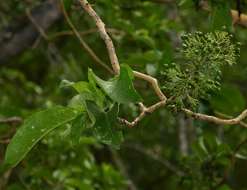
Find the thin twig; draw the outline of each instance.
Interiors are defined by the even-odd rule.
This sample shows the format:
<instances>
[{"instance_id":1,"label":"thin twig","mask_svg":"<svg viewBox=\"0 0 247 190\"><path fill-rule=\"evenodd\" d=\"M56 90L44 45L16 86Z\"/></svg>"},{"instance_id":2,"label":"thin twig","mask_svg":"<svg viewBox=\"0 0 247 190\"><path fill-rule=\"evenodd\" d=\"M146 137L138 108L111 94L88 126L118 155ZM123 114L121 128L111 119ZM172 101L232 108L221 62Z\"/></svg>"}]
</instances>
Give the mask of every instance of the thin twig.
<instances>
[{"instance_id":1,"label":"thin twig","mask_svg":"<svg viewBox=\"0 0 247 190\"><path fill-rule=\"evenodd\" d=\"M14 125L21 124L23 122L22 118L14 116L15 117L4 118L0 118L0 124L7 124Z\"/></svg>"},{"instance_id":2,"label":"thin twig","mask_svg":"<svg viewBox=\"0 0 247 190\"><path fill-rule=\"evenodd\" d=\"M95 22L101 37L104 41L106 45L110 59L112 65L113 71L114 69L115 74L119 74L120 68L119 62L116 53L115 48L112 41L110 37L107 33L105 27L105 25L101 19L94 10L87 0L80 0L81 5L88 14L92 17ZM154 78L148 75L141 73L137 71L134 71L134 76L138 78L142 79L150 83L152 86L155 92L161 101L147 108L143 106L140 115L137 117L131 122L128 121L124 119L120 118L119 119L120 122L127 125L127 126L132 127L134 126L141 120L145 117L147 113L151 113L155 111L157 109L166 104L167 99L165 95L162 92L158 84L157 79Z\"/></svg>"},{"instance_id":3,"label":"thin twig","mask_svg":"<svg viewBox=\"0 0 247 190\"><path fill-rule=\"evenodd\" d=\"M142 72L135 71L133 72L135 77L145 80L151 84L155 92L161 101L166 101L167 99L166 97L161 90L158 84L158 83L157 79L149 75L141 73Z\"/></svg>"},{"instance_id":4,"label":"thin twig","mask_svg":"<svg viewBox=\"0 0 247 190\"><path fill-rule=\"evenodd\" d=\"M72 31L59 31L61 32L56 32L56 33L49 36L49 40L52 40L56 38L64 36L69 36L74 35L76 34ZM99 31L98 30L97 28L93 28L85 31L79 31L77 32L81 35L80 36L88 35ZM125 33L126 32L122 31L112 28L106 28L107 32L109 32L111 34L115 34L124 35Z\"/></svg>"},{"instance_id":5,"label":"thin twig","mask_svg":"<svg viewBox=\"0 0 247 190\"><path fill-rule=\"evenodd\" d=\"M118 154L115 150L111 149L110 150L110 151L112 155L114 161L116 165L122 174L127 180L128 182L128 186L129 190L136 190L138 189L134 183L131 179L123 162Z\"/></svg>"},{"instance_id":6,"label":"thin twig","mask_svg":"<svg viewBox=\"0 0 247 190\"><path fill-rule=\"evenodd\" d=\"M216 111L215 114L223 118L230 119L234 118L233 117L222 113ZM240 125L247 128L247 123L246 123L242 121L240 121L239 124Z\"/></svg>"},{"instance_id":7,"label":"thin twig","mask_svg":"<svg viewBox=\"0 0 247 190\"><path fill-rule=\"evenodd\" d=\"M104 41L106 45L110 59L111 63L113 69L115 74L119 74L120 68L119 62L116 53L113 43L110 37L107 33L106 30L105 25L101 19L94 10L87 0L79 0L81 5L84 9L92 18L94 20L99 32L101 37ZM147 108L143 106L141 107L142 109L140 115L137 117L131 122L121 118L117 119L122 123L125 124L130 127L134 126L148 114L153 112L162 106L166 105L167 99L166 97L160 89L160 88L156 79L148 75L135 71L134 70L134 75L137 77L147 81L151 84L155 92L160 99L161 101ZM243 111L239 116L233 119L223 119L212 116L207 115L193 112L190 110L185 108L181 110L186 113L188 115L201 120L212 122L223 125L230 125L239 124L246 116L247 118L247 110Z\"/></svg>"},{"instance_id":8,"label":"thin twig","mask_svg":"<svg viewBox=\"0 0 247 190\"><path fill-rule=\"evenodd\" d=\"M213 116L208 115L199 113L196 113L188 109L184 108L181 110L188 115L195 118L196 119L205 121L212 122L219 125L234 125L238 124L247 117L247 109L242 112L241 114L236 117L232 119L224 119ZM241 125L245 127L247 126Z\"/></svg>"},{"instance_id":9,"label":"thin twig","mask_svg":"<svg viewBox=\"0 0 247 190\"><path fill-rule=\"evenodd\" d=\"M92 17L95 22L99 32L106 45L113 69L116 74L118 74L120 69L119 63L114 46L112 41L110 37L107 33L105 28L105 24L103 22L87 1L88 0L80 0L80 2L85 11ZM160 100L164 101L167 99L160 89L158 84L157 79L154 78L150 76L137 71L134 71L134 76L141 79L148 81L152 86L155 92L160 99Z\"/></svg>"},{"instance_id":10,"label":"thin twig","mask_svg":"<svg viewBox=\"0 0 247 190\"><path fill-rule=\"evenodd\" d=\"M169 170L173 172L178 176L180 176L180 177L185 175L185 173L176 166L171 163L171 162L167 160L162 157L162 158L158 155L152 151L148 150L147 150L143 147L139 145L127 144L125 144L122 146L127 148L132 149L139 152L140 153L141 153L158 162L164 166Z\"/></svg>"},{"instance_id":11,"label":"thin twig","mask_svg":"<svg viewBox=\"0 0 247 190\"><path fill-rule=\"evenodd\" d=\"M130 122L127 120L122 118L118 118L118 121L123 124L126 125L131 128L138 124L147 114L150 114L157 110L159 108L166 105L166 100L163 100L149 107L143 107L145 108L141 110L141 112L138 117L137 117L131 122Z\"/></svg>"},{"instance_id":12,"label":"thin twig","mask_svg":"<svg viewBox=\"0 0 247 190\"><path fill-rule=\"evenodd\" d=\"M110 58L111 64L115 74L119 74L120 70L120 67L113 43L110 37L107 33L105 26L101 19L94 10L88 2L87 0L80 0L80 3L81 5L88 14L92 17L95 22L98 29L101 37L104 41L107 47L108 53Z\"/></svg>"},{"instance_id":13,"label":"thin twig","mask_svg":"<svg viewBox=\"0 0 247 190\"><path fill-rule=\"evenodd\" d=\"M48 37L44 30L38 25L40 24L37 24L35 20L31 14L29 9L26 9L26 14L28 18L36 28L42 37L43 37L47 42L49 38Z\"/></svg>"},{"instance_id":14,"label":"thin twig","mask_svg":"<svg viewBox=\"0 0 247 190\"><path fill-rule=\"evenodd\" d=\"M63 0L60 0L61 4L61 8L64 16L68 24L72 30L75 35L78 39L80 43L83 47L95 61L97 63L107 70L108 72L113 73L109 66L106 65L94 52L89 46L82 38L80 34L71 21L65 9L64 5Z\"/></svg>"}]
</instances>

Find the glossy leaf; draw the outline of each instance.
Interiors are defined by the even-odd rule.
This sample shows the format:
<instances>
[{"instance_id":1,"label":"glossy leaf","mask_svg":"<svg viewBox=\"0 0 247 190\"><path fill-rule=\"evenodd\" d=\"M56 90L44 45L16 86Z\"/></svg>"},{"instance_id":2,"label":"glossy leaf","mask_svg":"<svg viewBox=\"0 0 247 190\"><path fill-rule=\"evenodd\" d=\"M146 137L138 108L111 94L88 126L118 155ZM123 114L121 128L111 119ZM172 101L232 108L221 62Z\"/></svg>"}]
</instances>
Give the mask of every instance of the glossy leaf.
<instances>
[{"instance_id":1,"label":"glossy leaf","mask_svg":"<svg viewBox=\"0 0 247 190\"><path fill-rule=\"evenodd\" d=\"M78 113L75 109L57 106L57 107L52 108L42 111L36 113L30 116L24 123L14 136L11 141L7 148L5 158L5 165L9 167L13 167L17 165L26 155L41 138L48 134L50 131L71 121L77 117Z\"/></svg>"},{"instance_id":2,"label":"glossy leaf","mask_svg":"<svg viewBox=\"0 0 247 190\"><path fill-rule=\"evenodd\" d=\"M126 66L122 66L121 68L120 75L108 81L105 81L101 79L94 74L92 70L89 70L89 75L93 77L98 85L102 88L105 93L114 101L120 103L135 103L141 101L141 97L140 96L136 91L133 86L133 85L130 74L130 69Z\"/></svg>"}]
</instances>

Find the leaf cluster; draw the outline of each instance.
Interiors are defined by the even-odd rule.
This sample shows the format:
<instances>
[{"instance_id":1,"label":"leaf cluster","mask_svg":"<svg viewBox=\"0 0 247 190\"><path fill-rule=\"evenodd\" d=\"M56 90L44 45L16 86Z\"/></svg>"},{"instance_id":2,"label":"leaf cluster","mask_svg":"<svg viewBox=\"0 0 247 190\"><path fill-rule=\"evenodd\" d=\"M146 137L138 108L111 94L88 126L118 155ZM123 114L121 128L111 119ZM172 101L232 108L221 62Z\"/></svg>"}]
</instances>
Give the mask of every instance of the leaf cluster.
<instances>
[{"instance_id":1,"label":"leaf cluster","mask_svg":"<svg viewBox=\"0 0 247 190\"><path fill-rule=\"evenodd\" d=\"M135 90L132 83L133 77L132 70L127 66L122 66L121 71L119 75L107 81L101 79L93 73L93 71L89 69L88 74L88 82L82 81L75 83L67 81L62 81L62 86L72 86L78 93L70 101L67 107L54 107L31 115L25 122L12 139L7 149L5 157L5 167L12 167L17 165L35 145L39 141L52 130L61 126L69 125L71 136L71 138L75 144L79 142L82 134L85 136L91 135L99 141L105 144L111 145L116 148L118 148L123 139L122 131L116 127L118 114L118 108L120 104L135 103L139 102L141 99Z\"/></svg>"}]
</instances>

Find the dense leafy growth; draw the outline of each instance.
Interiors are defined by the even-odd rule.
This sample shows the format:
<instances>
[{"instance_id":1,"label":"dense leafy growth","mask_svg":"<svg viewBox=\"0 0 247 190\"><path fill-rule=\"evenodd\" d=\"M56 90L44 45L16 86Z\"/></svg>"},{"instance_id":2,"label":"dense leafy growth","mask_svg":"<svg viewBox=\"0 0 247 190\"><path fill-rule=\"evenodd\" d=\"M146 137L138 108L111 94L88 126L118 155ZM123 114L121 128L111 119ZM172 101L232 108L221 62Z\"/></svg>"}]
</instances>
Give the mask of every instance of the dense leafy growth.
<instances>
[{"instance_id":1,"label":"dense leafy growth","mask_svg":"<svg viewBox=\"0 0 247 190\"><path fill-rule=\"evenodd\" d=\"M223 65L233 65L236 63L239 52L239 47L236 47L231 41L231 36L226 32L221 32L217 31L215 32L207 33L197 32L194 34L185 34L181 37L183 41L182 43L182 47L180 51L181 55L179 64L166 65L167 69L162 72L165 77L165 81L164 88L170 95L175 97L175 103L179 106L189 106L193 108L198 104L200 98L208 98L209 93L212 93L212 91L216 90L220 87L219 81L221 77L221 69Z\"/></svg>"}]
</instances>

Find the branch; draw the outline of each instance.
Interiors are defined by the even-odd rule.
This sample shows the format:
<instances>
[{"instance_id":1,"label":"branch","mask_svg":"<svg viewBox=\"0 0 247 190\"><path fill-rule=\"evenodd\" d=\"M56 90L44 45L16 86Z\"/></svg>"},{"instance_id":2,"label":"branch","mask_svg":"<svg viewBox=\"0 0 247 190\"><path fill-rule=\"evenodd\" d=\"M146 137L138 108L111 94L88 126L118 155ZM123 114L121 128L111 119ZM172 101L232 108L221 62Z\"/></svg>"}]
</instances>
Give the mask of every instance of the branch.
<instances>
[{"instance_id":1,"label":"branch","mask_svg":"<svg viewBox=\"0 0 247 190\"><path fill-rule=\"evenodd\" d=\"M157 79L148 75L141 73L137 71L135 71L133 72L135 77L145 80L151 84L155 92L161 101L166 101L167 99L166 97L161 90L158 84L158 83Z\"/></svg>"},{"instance_id":2,"label":"branch","mask_svg":"<svg viewBox=\"0 0 247 190\"><path fill-rule=\"evenodd\" d=\"M127 179L128 187L129 190L136 190L138 189L134 183L131 179L124 164L122 160L116 151L112 149L109 149L111 153L113 160L120 171L125 178Z\"/></svg>"},{"instance_id":3,"label":"branch","mask_svg":"<svg viewBox=\"0 0 247 190\"><path fill-rule=\"evenodd\" d=\"M110 58L111 64L115 74L119 74L120 70L119 62L116 53L115 48L112 41L110 37L107 33L106 30L105 25L102 21L101 19L94 10L91 6L87 1L88 0L80 0L80 3L81 5L84 9L92 18L94 20L97 27L99 31L101 37L104 41L107 47L108 53Z\"/></svg>"},{"instance_id":4,"label":"branch","mask_svg":"<svg viewBox=\"0 0 247 190\"><path fill-rule=\"evenodd\" d=\"M188 109L184 108L183 107L182 111L187 114L187 115L195 118L196 119L211 122L220 125L234 125L238 124L247 117L247 109L242 112L241 114L236 117L232 119L224 119L213 116L205 115L207 114L196 113ZM241 125L245 127L247 126Z\"/></svg>"},{"instance_id":5,"label":"branch","mask_svg":"<svg viewBox=\"0 0 247 190\"><path fill-rule=\"evenodd\" d=\"M81 5L86 12L90 15L95 22L101 37L104 41L106 45L110 59L111 63L113 69L115 74L119 74L120 68L119 62L116 53L113 43L110 37L107 33L106 30L105 25L101 19L94 10L87 0L79 0ZM141 112L138 117L137 117L131 122L128 121L122 118L118 118L119 122L120 122L130 127L133 127L140 121L148 114L152 113L159 108L167 104L167 98L163 93L159 87L157 79L154 78L148 75L135 71L134 72L134 76L141 79L145 80L151 84L155 92L161 101L149 107L145 107L142 103L139 103L141 110ZM247 110L243 111L239 116L233 119L223 119L212 116L207 115L193 112L190 110L185 108L181 110L186 113L186 114L195 118L201 120L212 122L218 124L224 125L228 125L241 124L241 121L247 117Z\"/></svg>"},{"instance_id":6,"label":"branch","mask_svg":"<svg viewBox=\"0 0 247 190\"><path fill-rule=\"evenodd\" d=\"M141 106L140 105L141 109L141 112L138 117L137 117L131 122L127 121L127 120L122 118L118 118L119 122L126 125L131 128L138 124L145 116L152 113L158 109L159 108L166 105L167 101L165 100L163 100L149 107Z\"/></svg>"},{"instance_id":7,"label":"branch","mask_svg":"<svg viewBox=\"0 0 247 190\"><path fill-rule=\"evenodd\" d=\"M222 113L216 111L215 114L223 118L230 119L234 118L233 117ZM239 124L240 125L247 128L247 123L246 123L242 121L240 121Z\"/></svg>"},{"instance_id":8,"label":"branch","mask_svg":"<svg viewBox=\"0 0 247 190\"><path fill-rule=\"evenodd\" d=\"M26 49L30 47L39 36L40 34L36 28L33 24L28 23L26 18L18 21L16 24L9 25L5 30L0 32L0 64L7 63L9 59L21 53ZM40 28L41 28L45 31L57 21L58 21L61 16L61 12L59 8L56 0L46 0L45 2L31 10L30 14L31 14L36 23L38 23Z\"/></svg>"},{"instance_id":9,"label":"branch","mask_svg":"<svg viewBox=\"0 0 247 190\"><path fill-rule=\"evenodd\" d=\"M145 155L154 160L158 162L164 166L169 170L172 172L173 172L178 176L183 177L181 176L185 176L185 175L184 171L180 170L177 166L173 165L170 161L165 159L162 156L162 158L158 155L152 151L151 150L147 150L143 147L139 145L131 144L124 144L123 146L127 148L132 149L139 152L140 153Z\"/></svg>"},{"instance_id":10,"label":"branch","mask_svg":"<svg viewBox=\"0 0 247 190\"><path fill-rule=\"evenodd\" d=\"M75 32L71 31L58 31L60 32L56 32L56 33L49 36L49 40L52 40L56 38L64 36L68 36L75 35ZM125 35L125 32L123 31L112 28L106 28L106 31L111 34L121 35ZM98 30L97 28L93 28L85 31L79 31L77 32L81 35L79 36L83 36L86 35L91 34L99 31Z\"/></svg>"},{"instance_id":11,"label":"branch","mask_svg":"<svg viewBox=\"0 0 247 190\"><path fill-rule=\"evenodd\" d=\"M99 32L101 37L104 41L106 45L110 59L112 67L115 73L115 74L119 74L120 68L119 62L116 53L113 42L112 41L110 37L107 33L105 27L105 25L101 19L94 10L87 0L79 0L81 5L84 9L92 18L94 20ZM134 76L141 79L145 80L151 84L155 92L161 101L147 108L141 103L138 105L141 105L141 112L139 116L135 118L132 122L130 122L122 118L118 118L120 122L127 125L127 126L132 127L134 126L148 114L149 114L153 112L162 106L166 104L167 99L165 95L162 92L158 84L158 80L148 75L135 71L133 72Z\"/></svg>"},{"instance_id":12,"label":"branch","mask_svg":"<svg viewBox=\"0 0 247 190\"><path fill-rule=\"evenodd\" d=\"M108 72L112 73L112 70L99 58L89 46L82 38L80 34L71 21L65 9L64 5L63 0L60 0L61 8L64 16L68 24L72 30L75 35L78 39L80 43L83 47L95 61L97 63L107 70Z\"/></svg>"},{"instance_id":13,"label":"branch","mask_svg":"<svg viewBox=\"0 0 247 190\"><path fill-rule=\"evenodd\" d=\"M21 124L23 122L22 118L14 116L15 117L4 118L0 118L0 124L7 124L14 125Z\"/></svg>"}]
</instances>

